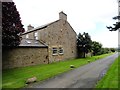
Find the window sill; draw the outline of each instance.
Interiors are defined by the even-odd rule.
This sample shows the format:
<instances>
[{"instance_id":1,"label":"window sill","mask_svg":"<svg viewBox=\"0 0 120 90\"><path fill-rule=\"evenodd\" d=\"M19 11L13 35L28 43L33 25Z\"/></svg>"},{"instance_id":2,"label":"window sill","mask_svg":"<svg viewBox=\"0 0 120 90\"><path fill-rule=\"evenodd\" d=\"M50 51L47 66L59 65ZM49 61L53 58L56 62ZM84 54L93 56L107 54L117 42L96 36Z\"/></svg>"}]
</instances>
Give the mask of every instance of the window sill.
<instances>
[{"instance_id":1,"label":"window sill","mask_svg":"<svg viewBox=\"0 0 120 90\"><path fill-rule=\"evenodd\" d=\"M51 54L54 56L59 55L57 54Z\"/></svg>"},{"instance_id":2,"label":"window sill","mask_svg":"<svg viewBox=\"0 0 120 90\"><path fill-rule=\"evenodd\" d=\"M59 53L59 55L63 55L65 53Z\"/></svg>"}]
</instances>

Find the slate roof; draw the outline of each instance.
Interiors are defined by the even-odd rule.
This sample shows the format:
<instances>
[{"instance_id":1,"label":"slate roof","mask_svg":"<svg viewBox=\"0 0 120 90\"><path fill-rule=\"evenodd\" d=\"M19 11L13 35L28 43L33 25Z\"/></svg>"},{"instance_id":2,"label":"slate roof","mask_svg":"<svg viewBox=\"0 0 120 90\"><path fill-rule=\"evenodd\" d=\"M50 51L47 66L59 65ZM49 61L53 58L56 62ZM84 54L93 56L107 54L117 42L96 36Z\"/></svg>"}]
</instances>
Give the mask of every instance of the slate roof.
<instances>
[{"instance_id":1,"label":"slate roof","mask_svg":"<svg viewBox=\"0 0 120 90\"><path fill-rule=\"evenodd\" d=\"M19 47L48 47L48 45L47 45L41 41L33 39L22 39L20 44Z\"/></svg>"}]
</instances>

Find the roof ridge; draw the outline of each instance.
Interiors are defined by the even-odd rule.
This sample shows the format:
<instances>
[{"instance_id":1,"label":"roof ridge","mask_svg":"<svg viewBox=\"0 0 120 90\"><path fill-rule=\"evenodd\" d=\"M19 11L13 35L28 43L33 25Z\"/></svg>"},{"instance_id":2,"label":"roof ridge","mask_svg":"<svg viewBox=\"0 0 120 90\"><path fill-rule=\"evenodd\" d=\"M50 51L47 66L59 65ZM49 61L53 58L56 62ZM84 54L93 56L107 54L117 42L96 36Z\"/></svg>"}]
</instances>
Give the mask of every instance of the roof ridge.
<instances>
[{"instance_id":1,"label":"roof ridge","mask_svg":"<svg viewBox=\"0 0 120 90\"><path fill-rule=\"evenodd\" d=\"M56 20L50 23L42 25L30 30L23 33L21 34L23 35L27 33L28 33L42 29L47 27L47 26L52 24L58 21L60 21L58 20L60 19Z\"/></svg>"}]
</instances>

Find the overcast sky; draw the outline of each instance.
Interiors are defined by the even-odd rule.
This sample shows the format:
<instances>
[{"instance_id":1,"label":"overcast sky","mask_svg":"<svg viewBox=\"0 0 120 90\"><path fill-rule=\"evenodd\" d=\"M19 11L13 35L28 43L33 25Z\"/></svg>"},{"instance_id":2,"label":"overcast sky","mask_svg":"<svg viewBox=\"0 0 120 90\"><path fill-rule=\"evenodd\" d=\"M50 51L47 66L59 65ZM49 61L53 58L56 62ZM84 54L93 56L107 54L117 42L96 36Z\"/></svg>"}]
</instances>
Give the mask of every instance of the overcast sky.
<instances>
[{"instance_id":1,"label":"overcast sky","mask_svg":"<svg viewBox=\"0 0 120 90\"><path fill-rule=\"evenodd\" d=\"M27 26L30 24L36 27L52 22L59 19L59 12L62 11L67 14L67 19L70 24L76 32L77 34L80 33L86 32L90 35L92 40L102 43L103 47L117 47L118 45L118 32L111 32L105 27L111 25L116 21L111 18L113 17L117 15L118 15L118 5L117 0L13 0L15 3L18 11L19 11L21 19L25 29L27 29Z\"/></svg>"}]
</instances>

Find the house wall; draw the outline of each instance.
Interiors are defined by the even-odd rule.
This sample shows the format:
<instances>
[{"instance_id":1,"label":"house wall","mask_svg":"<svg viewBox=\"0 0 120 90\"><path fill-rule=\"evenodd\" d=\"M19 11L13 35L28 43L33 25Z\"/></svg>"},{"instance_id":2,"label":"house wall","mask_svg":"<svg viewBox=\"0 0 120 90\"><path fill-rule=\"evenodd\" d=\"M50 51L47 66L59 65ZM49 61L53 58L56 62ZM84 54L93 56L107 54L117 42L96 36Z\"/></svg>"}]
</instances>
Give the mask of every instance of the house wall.
<instances>
[{"instance_id":1,"label":"house wall","mask_svg":"<svg viewBox=\"0 0 120 90\"><path fill-rule=\"evenodd\" d=\"M62 19L50 25L46 28L42 30L40 30L38 31L39 39L40 40L47 44L49 46L48 50L49 54L49 61L52 62L63 60L71 59L72 58L76 58L77 54L76 43L76 34L72 28L66 20L62 20ZM56 47L58 49L60 47L62 47L64 51L64 55L63 53L62 55L58 53L57 55L53 55L52 50L53 47Z\"/></svg>"},{"instance_id":2,"label":"house wall","mask_svg":"<svg viewBox=\"0 0 120 90\"><path fill-rule=\"evenodd\" d=\"M48 57L50 62L61 61L61 60L65 60L73 58L76 58L77 57L76 38L77 35L73 29L67 21L67 15L62 12L60 12L59 15L59 20L56 21L48 25L47 27L36 31L38 34L38 40L39 40L46 44L47 46L48 44ZM64 51L64 53L62 54L57 53L57 55L53 55L52 47L53 49L53 47L57 48L58 51L59 47L62 47ZM32 33L28 33L29 37L29 39L34 39L34 33L36 32L30 32Z\"/></svg>"},{"instance_id":3,"label":"house wall","mask_svg":"<svg viewBox=\"0 0 120 90\"><path fill-rule=\"evenodd\" d=\"M2 62L3 64L2 63L3 69L5 69L19 67L29 66L32 65L43 64L47 64L48 62L48 48L40 48L30 47L32 48L28 47L18 47L20 48L8 49L6 50L8 51L3 51L2 54L3 52L2 56L3 54L2 58Z\"/></svg>"}]
</instances>

